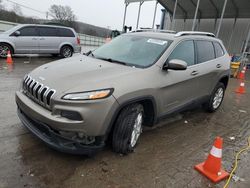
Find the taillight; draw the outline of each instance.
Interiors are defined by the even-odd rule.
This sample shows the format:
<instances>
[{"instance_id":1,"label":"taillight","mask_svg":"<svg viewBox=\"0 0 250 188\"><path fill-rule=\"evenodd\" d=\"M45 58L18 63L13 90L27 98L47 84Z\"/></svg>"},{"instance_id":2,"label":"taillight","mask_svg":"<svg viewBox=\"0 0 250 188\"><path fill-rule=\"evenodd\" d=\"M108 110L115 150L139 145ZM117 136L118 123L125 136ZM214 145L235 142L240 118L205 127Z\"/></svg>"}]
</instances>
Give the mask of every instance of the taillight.
<instances>
[{"instance_id":1,"label":"taillight","mask_svg":"<svg viewBox=\"0 0 250 188\"><path fill-rule=\"evenodd\" d=\"M77 40L77 44L80 45L80 37L78 35Z\"/></svg>"}]
</instances>

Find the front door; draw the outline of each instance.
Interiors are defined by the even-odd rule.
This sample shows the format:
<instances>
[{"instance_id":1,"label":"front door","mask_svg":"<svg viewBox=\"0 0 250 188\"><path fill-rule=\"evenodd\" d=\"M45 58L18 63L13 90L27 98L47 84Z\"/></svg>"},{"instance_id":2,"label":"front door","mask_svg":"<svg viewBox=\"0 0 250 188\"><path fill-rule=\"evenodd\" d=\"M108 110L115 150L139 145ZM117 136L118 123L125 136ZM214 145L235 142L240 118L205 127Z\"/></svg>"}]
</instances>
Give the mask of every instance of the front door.
<instances>
[{"instance_id":1,"label":"front door","mask_svg":"<svg viewBox=\"0 0 250 188\"><path fill-rule=\"evenodd\" d=\"M162 72L161 85L160 91L162 108L160 117L182 108L192 102L195 97L196 97L198 89L198 82L197 77L200 75L195 64L195 59L194 40L186 40L179 43L172 52L166 61L168 62L173 59L178 59L182 60L186 62L188 66L186 70L169 70L165 72Z\"/></svg>"},{"instance_id":2,"label":"front door","mask_svg":"<svg viewBox=\"0 0 250 188\"><path fill-rule=\"evenodd\" d=\"M11 36L16 38L13 40L15 44L15 53L30 54L39 53L39 42L38 44L39 35L35 26L28 26L20 29L17 31L20 31L20 35L18 36Z\"/></svg>"}]
</instances>

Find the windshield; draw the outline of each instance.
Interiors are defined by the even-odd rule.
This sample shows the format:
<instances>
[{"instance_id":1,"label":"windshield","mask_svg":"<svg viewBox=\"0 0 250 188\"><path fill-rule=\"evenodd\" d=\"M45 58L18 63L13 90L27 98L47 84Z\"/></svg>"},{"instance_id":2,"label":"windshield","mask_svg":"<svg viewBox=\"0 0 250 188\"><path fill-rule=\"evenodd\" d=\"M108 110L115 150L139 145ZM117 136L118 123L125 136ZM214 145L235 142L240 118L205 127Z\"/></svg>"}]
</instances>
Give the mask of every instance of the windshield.
<instances>
[{"instance_id":1,"label":"windshield","mask_svg":"<svg viewBox=\"0 0 250 188\"><path fill-rule=\"evenodd\" d=\"M155 63L160 57L170 44L170 41L163 39L158 39L146 37L129 35L123 35L114 39L110 42L104 45L97 49L92 53L95 58L106 60L110 60L110 62L116 62L138 67L147 67Z\"/></svg>"},{"instance_id":2,"label":"windshield","mask_svg":"<svg viewBox=\"0 0 250 188\"><path fill-rule=\"evenodd\" d=\"M16 25L18 26L15 26L9 29L2 33L4 34L8 34L12 33L18 29L19 27L20 29L20 25Z\"/></svg>"}]
</instances>

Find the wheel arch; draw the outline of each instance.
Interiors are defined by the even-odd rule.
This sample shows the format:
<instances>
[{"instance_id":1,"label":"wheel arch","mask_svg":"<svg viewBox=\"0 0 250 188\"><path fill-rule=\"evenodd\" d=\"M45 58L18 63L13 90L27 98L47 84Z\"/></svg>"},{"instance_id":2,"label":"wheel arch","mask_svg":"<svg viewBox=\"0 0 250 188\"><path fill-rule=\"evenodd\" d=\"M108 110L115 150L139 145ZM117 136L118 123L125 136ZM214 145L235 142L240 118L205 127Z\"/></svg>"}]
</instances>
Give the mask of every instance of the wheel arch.
<instances>
[{"instance_id":1,"label":"wheel arch","mask_svg":"<svg viewBox=\"0 0 250 188\"><path fill-rule=\"evenodd\" d=\"M12 51L13 54L15 52L14 45L6 41L1 41L0 44L5 44L10 46Z\"/></svg>"},{"instance_id":2,"label":"wheel arch","mask_svg":"<svg viewBox=\"0 0 250 188\"><path fill-rule=\"evenodd\" d=\"M225 88L227 88L229 80L229 76L222 76L219 81L220 82L224 84Z\"/></svg>"},{"instance_id":3,"label":"wheel arch","mask_svg":"<svg viewBox=\"0 0 250 188\"><path fill-rule=\"evenodd\" d=\"M141 96L143 97L139 97L131 99L128 100L119 105L119 106L116 110L110 122L109 127L107 131L107 135L109 138L112 134L114 127L114 125L119 115L124 108L129 105L136 103L142 104L144 109L145 116L144 125L147 126L152 126L156 123L157 117L157 111L156 102L153 96Z\"/></svg>"},{"instance_id":4,"label":"wheel arch","mask_svg":"<svg viewBox=\"0 0 250 188\"><path fill-rule=\"evenodd\" d=\"M74 48L72 44L68 43L63 43L61 44L59 50L60 48L59 52L61 52L61 51L64 46L68 46L71 47L71 48L73 51L74 54Z\"/></svg>"}]
</instances>

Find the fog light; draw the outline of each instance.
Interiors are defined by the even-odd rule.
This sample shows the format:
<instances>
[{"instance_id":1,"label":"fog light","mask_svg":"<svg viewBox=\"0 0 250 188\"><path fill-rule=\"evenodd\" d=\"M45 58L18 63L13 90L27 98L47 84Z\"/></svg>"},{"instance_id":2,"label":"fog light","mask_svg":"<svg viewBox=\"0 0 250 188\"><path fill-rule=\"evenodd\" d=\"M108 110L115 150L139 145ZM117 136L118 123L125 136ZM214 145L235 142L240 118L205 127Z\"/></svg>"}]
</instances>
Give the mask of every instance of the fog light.
<instances>
[{"instance_id":1,"label":"fog light","mask_svg":"<svg viewBox=\"0 0 250 188\"><path fill-rule=\"evenodd\" d=\"M78 112L73 111L69 111L63 110L61 112L61 116L71 120L80 121L82 121L83 120L81 116Z\"/></svg>"}]
</instances>

